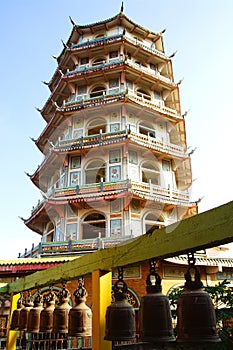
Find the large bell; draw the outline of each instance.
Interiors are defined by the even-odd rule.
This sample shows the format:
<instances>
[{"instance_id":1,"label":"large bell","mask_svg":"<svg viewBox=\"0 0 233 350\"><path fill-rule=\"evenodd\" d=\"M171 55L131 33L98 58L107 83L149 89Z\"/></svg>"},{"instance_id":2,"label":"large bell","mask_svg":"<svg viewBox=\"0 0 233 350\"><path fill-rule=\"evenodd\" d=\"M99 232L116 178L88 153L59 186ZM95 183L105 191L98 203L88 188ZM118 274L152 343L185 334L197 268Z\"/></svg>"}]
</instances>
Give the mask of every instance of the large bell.
<instances>
[{"instance_id":1,"label":"large bell","mask_svg":"<svg viewBox=\"0 0 233 350\"><path fill-rule=\"evenodd\" d=\"M53 330L53 314L55 306L56 295L51 288L49 293L44 296L44 302L45 306L40 315L40 332L49 333L51 333Z\"/></svg>"},{"instance_id":2,"label":"large bell","mask_svg":"<svg viewBox=\"0 0 233 350\"><path fill-rule=\"evenodd\" d=\"M118 281L114 284L113 288L114 296L115 301L111 305L107 307L106 315L106 319L105 340L120 341L125 341L134 340L136 335L135 318L135 312L132 306L126 301L127 295L127 284L123 281L123 277L118 279Z\"/></svg>"},{"instance_id":3,"label":"large bell","mask_svg":"<svg viewBox=\"0 0 233 350\"><path fill-rule=\"evenodd\" d=\"M27 332L32 333L39 333L40 327L40 315L43 308L43 297L40 292L39 290L38 293L35 298L34 300L34 304L33 308L30 309L28 317L28 321Z\"/></svg>"},{"instance_id":4,"label":"large bell","mask_svg":"<svg viewBox=\"0 0 233 350\"><path fill-rule=\"evenodd\" d=\"M22 294L21 294L17 302L17 309L14 310L12 314L10 329L11 330L17 330L19 329L20 313L23 307L23 299Z\"/></svg>"},{"instance_id":5,"label":"large bell","mask_svg":"<svg viewBox=\"0 0 233 350\"><path fill-rule=\"evenodd\" d=\"M79 279L79 282L78 287L74 292L75 301L76 305L70 310L69 315L69 321L68 334L75 337L82 336L91 336L92 334L92 313L90 308L85 304L88 294L85 288L84 289L83 279Z\"/></svg>"},{"instance_id":6,"label":"large bell","mask_svg":"<svg viewBox=\"0 0 233 350\"><path fill-rule=\"evenodd\" d=\"M69 302L70 294L64 283L62 290L59 292L58 296L59 302L57 306L55 308L53 314L53 332L58 333L68 333L68 329L69 313L71 306L67 303Z\"/></svg>"},{"instance_id":7,"label":"large bell","mask_svg":"<svg viewBox=\"0 0 233 350\"><path fill-rule=\"evenodd\" d=\"M30 292L28 292L28 296L25 298L24 303L24 307L21 309L19 319L19 330L24 331L28 330L27 329L28 323L28 319L29 313L33 306L33 300L31 296Z\"/></svg>"},{"instance_id":8,"label":"large bell","mask_svg":"<svg viewBox=\"0 0 233 350\"><path fill-rule=\"evenodd\" d=\"M139 335L141 341L148 342L159 343L170 342L175 341L175 337L173 332L172 323L172 319L169 301L168 297L162 294L161 279L158 273L154 271L150 273L147 277L146 281L147 287L146 286L147 294L141 298L140 312ZM151 283L153 279L154 284Z\"/></svg>"},{"instance_id":9,"label":"large bell","mask_svg":"<svg viewBox=\"0 0 233 350\"><path fill-rule=\"evenodd\" d=\"M212 301L208 293L202 290L202 283L200 279L200 274L195 266L190 266L185 275L186 282L185 285L186 291L179 296L177 307L177 329L178 333L177 342L184 343L198 343L219 342L221 341L216 330L216 320L215 313ZM193 281L190 273L190 269L194 269L195 275L195 280Z\"/></svg>"}]
</instances>

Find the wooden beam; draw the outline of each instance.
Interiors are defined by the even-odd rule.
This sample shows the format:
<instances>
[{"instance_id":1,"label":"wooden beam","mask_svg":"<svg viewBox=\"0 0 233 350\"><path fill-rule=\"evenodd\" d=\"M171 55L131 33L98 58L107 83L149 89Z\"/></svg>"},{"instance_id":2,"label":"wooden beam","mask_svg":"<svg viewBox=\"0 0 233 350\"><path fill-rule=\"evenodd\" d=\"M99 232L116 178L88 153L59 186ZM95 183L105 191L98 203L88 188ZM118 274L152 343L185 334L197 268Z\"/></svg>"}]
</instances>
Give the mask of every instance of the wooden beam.
<instances>
[{"instance_id":1,"label":"wooden beam","mask_svg":"<svg viewBox=\"0 0 233 350\"><path fill-rule=\"evenodd\" d=\"M229 243L233 241L233 222L232 218L233 206L233 201L226 204L184 220L154 231L150 236L145 234L114 247L100 250L93 253L90 253L73 260L44 271L40 271L28 276L23 277L8 285L7 292L14 293L34 288L35 286L40 287L57 283L61 281L66 281L89 274L98 269L107 271L114 267L123 266L142 262L152 258L162 259L186 253L192 250L194 251L214 247L223 244ZM7 288L0 289L0 292L5 291Z\"/></svg>"}]
</instances>

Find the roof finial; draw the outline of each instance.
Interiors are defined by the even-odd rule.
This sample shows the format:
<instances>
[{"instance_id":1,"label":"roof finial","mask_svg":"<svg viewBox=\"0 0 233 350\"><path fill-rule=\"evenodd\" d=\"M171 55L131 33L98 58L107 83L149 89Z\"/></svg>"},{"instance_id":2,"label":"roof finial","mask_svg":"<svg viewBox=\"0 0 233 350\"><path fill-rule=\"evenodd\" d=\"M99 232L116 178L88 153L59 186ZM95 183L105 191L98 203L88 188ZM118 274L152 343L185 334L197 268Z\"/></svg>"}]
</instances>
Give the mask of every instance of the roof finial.
<instances>
[{"instance_id":1,"label":"roof finial","mask_svg":"<svg viewBox=\"0 0 233 350\"><path fill-rule=\"evenodd\" d=\"M119 12L123 12L124 10L124 2L122 1L121 7L121 11Z\"/></svg>"},{"instance_id":2,"label":"roof finial","mask_svg":"<svg viewBox=\"0 0 233 350\"><path fill-rule=\"evenodd\" d=\"M73 26L76 26L76 24L72 18L71 17L70 15L69 17L70 21Z\"/></svg>"},{"instance_id":3,"label":"roof finial","mask_svg":"<svg viewBox=\"0 0 233 350\"><path fill-rule=\"evenodd\" d=\"M68 49L69 48L67 44L61 39L62 43L64 47L64 48Z\"/></svg>"},{"instance_id":4,"label":"roof finial","mask_svg":"<svg viewBox=\"0 0 233 350\"><path fill-rule=\"evenodd\" d=\"M169 57L170 58L172 58L176 55L177 51L176 49L176 51L172 53Z\"/></svg>"},{"instance_id":5,"label":"roof finial","mask_svg":"<svg viewBox=\"0 0 233 350\"><path fill-rule=\"evenodd\" d=\"M165 28L158 34L161 36L166 32L166 28Z\"/></svg>"}]
</instances>

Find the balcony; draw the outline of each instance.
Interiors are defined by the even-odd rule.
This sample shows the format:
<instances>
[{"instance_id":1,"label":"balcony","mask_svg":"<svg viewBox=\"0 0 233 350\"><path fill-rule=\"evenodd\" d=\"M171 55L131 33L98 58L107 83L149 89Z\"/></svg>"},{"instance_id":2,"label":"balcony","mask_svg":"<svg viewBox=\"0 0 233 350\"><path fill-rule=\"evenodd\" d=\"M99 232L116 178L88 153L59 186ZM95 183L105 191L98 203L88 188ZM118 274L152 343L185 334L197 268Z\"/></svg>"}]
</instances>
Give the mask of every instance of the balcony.
<instances>
[{"instance_id":1,"label":"balcony","mask_svg":"<svg viewBox=\"0 0 233 350\"><path fill-rule=\"evenodd\" d=\"M102 70L106 70L115 66L121 66L124 61L123 57L119 57L121 58L116 58L108 61L104 63L93 65L92 66L88 64L81 66L76 67L75 69L71 71L67 71L65 75L69 77L72 76L77 75L81 75L85 73L91 73L95 71Z\"/></svg>"},{"instance_id":2,"label":"balcony","mask_svg":"<svg viewBox=\"0 0 233 350\"><path fill-rule=\"evenodd\" d=\"M59 149L67 151L71 150L75 150L89 148L94 146L107 145L112 144L110 143L120 142L124 140L128 137L128 131L126 130L120 130L116 132L103 133L85 136L78 139L59 140L57 144L56 145L55 149Z\"/></svg>"},{"instance_id":3,"label":"balcony","mask_svg":"<svg viewBox=\"0 0 233 350\"><path fill-rule=\"evenodd\" d=\"M87 41L75 44L70 47L70 50L85 49L89 49L93 47L95 47L102 46L102 45L110 43L114 41L120 40L123 38L123 34L117 34L119 35L108 36L99 38L95 38Z\"/></svg>"},{"instance_id":4,"label":"balcony","mask_svg":"<svg viewBox=\"0 0 233 350\"><path fill-rule=\"evenodd\" d=\"M89 49L95 47L101 46L112 42L119 41L124 37L127 41L135 45L135 46L139 46L143 48L143 49L164 59L164 58L167 59L167 56L162 52L152 47L149 43L143 42L142 42L127 35L127 32L126 35L121 34L92 39L84 42L72 45L70 48L71 51L76 50L85 49Z\"/></svg>"},{"instance_id":5,"label":"balcony","mask_svg":"<svg viewBox=\"0 0 233 350\"><path fill-rule=\"evenodd\" d=\"M148 135L144 135L144 134L130 132L128 136L129 139L138 144L144 147L158 151L162 153L166 153L174 156L183 157L185 156L184 149L184 147L174 144L166 142L161 141L155 138Z\"/></svg>"},{"instance_id":6,"label":"balcony","mask_svg":"<svg viewBox=\"0 0 233 350\"><path fill-rule=\"evenodd\" d=\"M19 254L19 258L29 258L42 257L69 256L73 256L82 255L88 253L93 252L100 249L104 249L108 248L113 247L132 238L131 236L119 236L115 238L105 237L101 238L100 242L99 238L80 240L71 240L56 242L41 242L36 246L33 245L30 250L25 249L25 251L23 254Z\"/></svg>"},{"instance_id":7,"label":"balcony","mask_svg":"<svg viewBox=\"0 0 233 350\"><path fill-rule=\"evenodd\" d=\"M163 100L157 101L159 100L151 100L147 99L141 94L137 94L130 90L126 89L120 91L119 88L117 88L102 94L100 96L90 97L87 95L79 96L79 98L75 100L69 101L64 101L63 106L58 108L61 112L78 110L83 109L89 107L93 107L110 103L122 100L126 98L144 107L151 109L167 116L182 120L183 118L178 114L176 110L165 106Z\"/></svg>"},{"instance_id":8,"label":"balcony","mask_svg":"<svg viewBox=\"0 0 233 350\"><path fill-rule=\"evenodd\" d=\"M145 74L150 75L157 80L158 80L165 83L170 85L170 86L174 88L176 85L175 83L171 81L172 80L162 75L157 71L148 67L141 65L129 59L128 58L125 62L131 67Z\"/></svg>"},{"instance_id":9,"label":"balcony","mask_svg":"<svg viewBox=\"0 0 233 350\"><path fill-rule=\"evenodd\" d=\"M129 180L121 180L123 181L111 182L104 182L80 185L76 187L54 188L49 197L53 199L66 199L69 203L89 202L103 199L108 200L114 199L117 197L135 196L143 199L166 204L170 204L186 206L190 205L188 191L183 191L171 188L164 188L158 185L155 185L151 183L137 182Z\"/></svg>"}]
</instances>

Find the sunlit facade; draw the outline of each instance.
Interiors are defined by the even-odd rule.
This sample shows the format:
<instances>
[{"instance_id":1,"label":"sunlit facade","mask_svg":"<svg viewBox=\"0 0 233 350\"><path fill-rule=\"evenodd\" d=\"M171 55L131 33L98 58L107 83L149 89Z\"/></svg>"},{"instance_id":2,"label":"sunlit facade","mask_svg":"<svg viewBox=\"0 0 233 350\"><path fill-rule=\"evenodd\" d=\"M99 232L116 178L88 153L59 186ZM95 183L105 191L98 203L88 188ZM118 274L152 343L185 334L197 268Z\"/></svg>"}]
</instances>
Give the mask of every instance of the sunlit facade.
<instances>
[{"instance_id":1,"label":"sunlit facade","mask_svg":"<svg viewBox=\"0 0 233 350\"><path fill-rule=\"evenodd\" d=\"M117 244L123 240L139 236L196 214L197 210L196 204L190 202L189 190L192 182L190 156L187 151L185 121L181 112L179 92L179 82L175 84L172 66L172 57L167 56L164 50L163 33L154 33L135 23L121 12L114 17L100 22L81 26L72 21L73 29L60 55L56 58L58 66L48 85L51 94L40 112L47 124L35 143L44 156L42 163L30 178L42 193L43 199L32 210L31 216L24 222L27 226L42 236L42 244L57 242L57 249L60 242L71 242L72 246L77 245L77 251L84 249L91 250L97 246L103 248ZM46 250L41 249L40 254L46 254Z\"/></svg>"}]
</instances>

